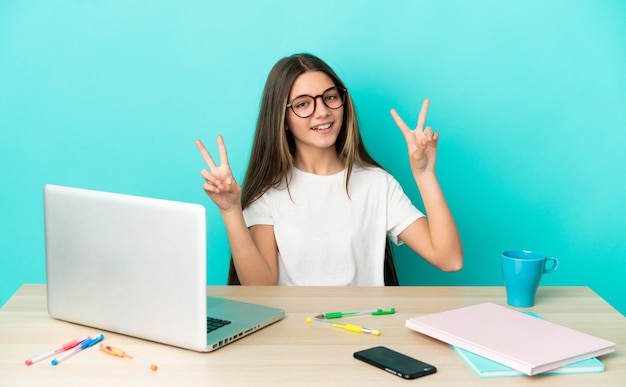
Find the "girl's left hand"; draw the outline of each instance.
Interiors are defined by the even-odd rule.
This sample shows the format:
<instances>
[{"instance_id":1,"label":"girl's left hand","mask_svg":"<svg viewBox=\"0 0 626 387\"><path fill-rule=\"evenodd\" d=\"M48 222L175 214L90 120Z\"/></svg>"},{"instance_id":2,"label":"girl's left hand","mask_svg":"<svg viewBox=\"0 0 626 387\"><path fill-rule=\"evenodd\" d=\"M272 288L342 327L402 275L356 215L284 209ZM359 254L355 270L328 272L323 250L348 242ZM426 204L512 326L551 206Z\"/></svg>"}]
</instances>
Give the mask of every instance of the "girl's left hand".
<instances>
[{"instance_id":1,"label":"girl's left hand","mask_svg":"<svg viewBox=\"0 0 626 387\"><path fill-rule=\"evenodd\" d=\"M402 118L398 114L395 109L391 109L391 114L404 136L407 144L411 167L415 173L419 173L429 171L434 171L436 158L437 146L439 134L433 131L430 126L424 127L426 121L427 111L430 103L429 99L425 99L418 117L417 127L413 130L409 128Z\"/></svg>"}]
</instances>

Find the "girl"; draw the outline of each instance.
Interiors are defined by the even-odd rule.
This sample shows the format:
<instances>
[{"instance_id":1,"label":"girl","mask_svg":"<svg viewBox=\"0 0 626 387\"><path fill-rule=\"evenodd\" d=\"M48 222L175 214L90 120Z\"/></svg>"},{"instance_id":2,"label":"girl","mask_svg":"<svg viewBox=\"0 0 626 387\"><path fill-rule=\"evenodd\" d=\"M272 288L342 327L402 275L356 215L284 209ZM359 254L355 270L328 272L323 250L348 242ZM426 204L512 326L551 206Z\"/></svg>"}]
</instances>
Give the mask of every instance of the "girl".
<instances>
[{"instance_id":1,"label":"girl","mask_svg":"<svg viewBox=\"0 0 626 387\"><path fill-rule=\"evenodd\" d=\"M430 127L424 128L429 102L424 100L415 131L411 130L393 109L391 113L406 140L412 173L422 198L428 218L413 206L396 180L369 155L361 138L354 105L346 86L325 62L310 54L297 54L279 60L271 70L264 89L249 165L242 187L237 184L230 169L223 138L218 135L219 167L199 139L196 143L208 167L200 172L205 181L203 188L219 209L227 231L232 257L229 283L258 285L384 285L384 267L387 238L397 244L405 243L420 256L444 271L459 271L463 264L463 253L458 231L435 174L435 165L438 136Z\"/></svg>"}]
</instances>

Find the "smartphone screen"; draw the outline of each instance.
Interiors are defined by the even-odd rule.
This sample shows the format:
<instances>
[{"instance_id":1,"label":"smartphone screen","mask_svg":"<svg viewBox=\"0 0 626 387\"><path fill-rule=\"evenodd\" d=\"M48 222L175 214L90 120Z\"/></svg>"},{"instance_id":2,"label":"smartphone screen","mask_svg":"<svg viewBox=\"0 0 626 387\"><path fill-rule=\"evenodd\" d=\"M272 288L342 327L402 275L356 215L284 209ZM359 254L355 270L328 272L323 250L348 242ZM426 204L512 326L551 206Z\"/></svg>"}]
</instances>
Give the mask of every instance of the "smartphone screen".
<instances>
[{"instance_id":1,"label":"smartphone screen","mask_svg":"<svg viewBox=\"0 0 626 387\"><path fill-rule=\"evenodd\" d=\"M397 376L407 379L412 379L431 374L436 373L436 367L387 348L382 346L367 349L353 353L355 358L382 369Z\"/></svg>"}]
</instances>

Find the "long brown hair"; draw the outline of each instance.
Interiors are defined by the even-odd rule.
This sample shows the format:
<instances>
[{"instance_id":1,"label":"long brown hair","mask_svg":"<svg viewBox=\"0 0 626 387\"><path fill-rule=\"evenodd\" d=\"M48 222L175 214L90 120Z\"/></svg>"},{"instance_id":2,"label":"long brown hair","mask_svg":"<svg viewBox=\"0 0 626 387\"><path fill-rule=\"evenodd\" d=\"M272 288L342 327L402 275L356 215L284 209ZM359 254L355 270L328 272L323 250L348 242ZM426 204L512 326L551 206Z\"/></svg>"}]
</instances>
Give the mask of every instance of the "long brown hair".
<instances>
[{"instance_id":1,"label":"long brown hair","mask_svg":"<svg viewBox=\"0 0 626 387\"><path fill-rule=\"evenodd\" d=\"M294 164L295 150L295 141L290 131L285 130L286 112L289 94L296 79L305 72L321 71L328 75L337 87L345 88L345 85L331 68L319 58L310 54L296 54L281 59L274 66L270 72L264 88L248 169L243 182L242 191L242 208L245 208L270 188L279 184L283 181L287 182L288 174ZM344 105L343 125L335 145L337 153L347 169L346 188L354 163L381 167L368 153L361 138L355 108L348 91Z\"/></svg>"},{"instance_id":2,"label":"long brown hair","mask_svg":"<svg viewBox=\"0 0 626 387\"><path fill-rule=\"evenodd\" d=\"M302 74L308 72L320 71L329 76L337 87L346 88L345 85L329 65L314 55L302 53L280 59L270 71L263 92L248 168L242 186L241 204L244 209L270 189L284 182L288 185L288 175L294 164L295 150L295 141L290 131L285 130L286 112L289 94L296 79ZM343 124L335 145L338 156L346 167L346 191L354 164L381 167L371 156L366 149L361 136L355 107L348 91L344 104ZM231 258L229 284L240 284Z\"/></svg>"}]
</instances>

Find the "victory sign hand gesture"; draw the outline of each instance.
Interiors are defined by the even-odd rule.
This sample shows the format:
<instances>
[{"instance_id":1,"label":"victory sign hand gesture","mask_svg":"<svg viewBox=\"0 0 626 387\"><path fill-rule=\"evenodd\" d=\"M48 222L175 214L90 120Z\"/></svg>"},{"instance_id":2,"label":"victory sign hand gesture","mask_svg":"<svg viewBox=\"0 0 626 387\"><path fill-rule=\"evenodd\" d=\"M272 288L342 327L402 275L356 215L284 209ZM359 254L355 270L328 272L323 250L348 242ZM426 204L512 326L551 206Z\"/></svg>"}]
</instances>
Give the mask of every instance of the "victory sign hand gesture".
<instances>
[{"instance_id":1,"label":"victory sign hand gesture","mask_svg":"<svg viewBox=\"0 0 626 387\"><path fill-rule=\"evenodd\" d=\"M207 194L216 204L222 210L227 210L234 206L240 204L241 192L241 187L236 183L229 165L225 145L222 136L218 136L217 140L220 159L220 165L217 166L203 144L200 140L196 140L196 144L208 168L201 171L201 175L205 180L203 188Z\"/></svg>"},{"instance_id":2,"label":"victory sign hand gesture","mask_svg":"<svg viewBox=\"0 0 626 387\"><path fill-rule=\"evenodd\" d=\"M413 130L409 128L402 118L398 114L393 108L391 114L404 136L407 144L411 167L414 173L419 173L429 171L434 171L436 158L438 138L439 134L433 131L430 126L424 127L426 121L427 111L430 103L429 99L425 99L418 117L417 127Z\"/></svg>"}]
</instances>

